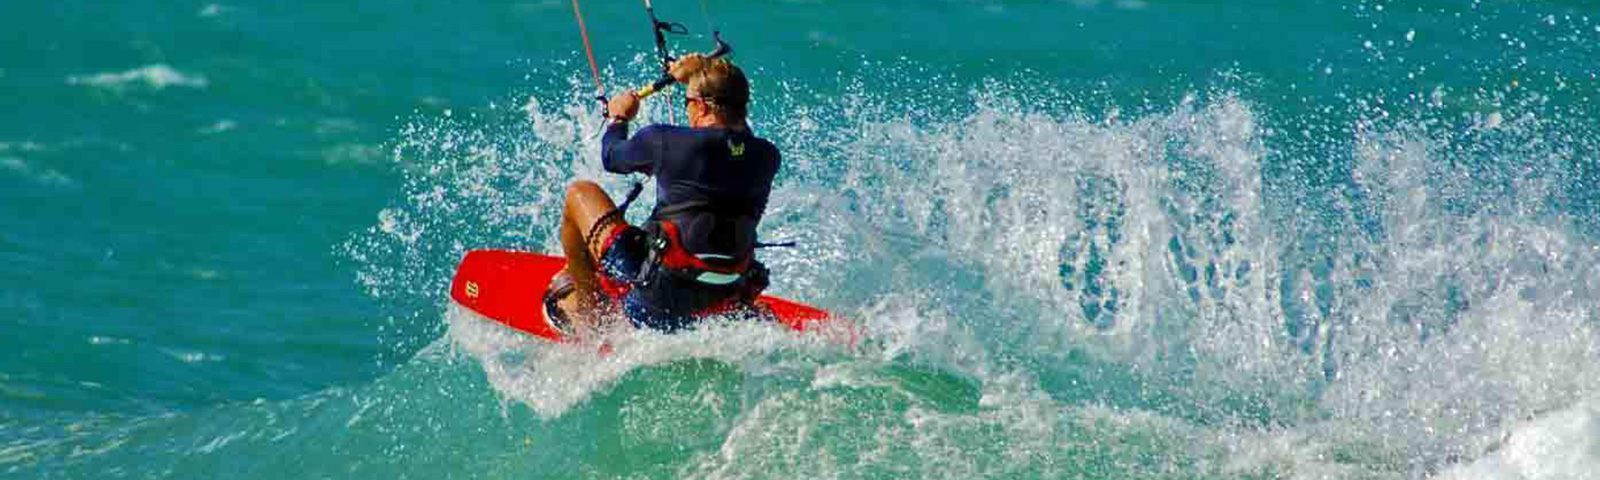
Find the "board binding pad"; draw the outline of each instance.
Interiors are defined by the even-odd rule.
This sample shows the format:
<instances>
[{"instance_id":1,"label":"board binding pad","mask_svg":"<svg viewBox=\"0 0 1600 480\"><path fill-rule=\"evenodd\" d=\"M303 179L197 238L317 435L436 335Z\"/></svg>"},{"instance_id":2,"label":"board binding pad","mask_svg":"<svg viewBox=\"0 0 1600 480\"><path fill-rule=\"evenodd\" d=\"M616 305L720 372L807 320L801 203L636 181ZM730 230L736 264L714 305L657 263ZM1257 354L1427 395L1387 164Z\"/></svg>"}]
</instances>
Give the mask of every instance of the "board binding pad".
<instances>
[{"instance_id":1,"label":"board binding pad","mask_svg":"<svg viewBox=\"0 0 1600 480\"><path fill-rule=\"evenodd\" d=\"M452 281L450 295L455 302L480 315L527 334L558 342L571 341L547 317L543 300L553 277L565 267L565 258L536 253L505 250L471 250L463 258ZM756 300L756 306L770 312L776 322L796 331L811 331L833 317L826 311L780 298L763 295Z\"/></svg>"}]
</instances>

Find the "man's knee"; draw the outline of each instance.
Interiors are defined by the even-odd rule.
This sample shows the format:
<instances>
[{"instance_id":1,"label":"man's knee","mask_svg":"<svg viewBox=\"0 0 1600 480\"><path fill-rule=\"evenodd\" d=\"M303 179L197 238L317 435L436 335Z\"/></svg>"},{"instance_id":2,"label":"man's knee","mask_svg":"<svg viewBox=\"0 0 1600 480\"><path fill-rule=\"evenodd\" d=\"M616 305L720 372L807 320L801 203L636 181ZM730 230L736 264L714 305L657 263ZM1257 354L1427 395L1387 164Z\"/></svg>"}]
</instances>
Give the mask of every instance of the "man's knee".
<instances>
[{"instance_id":1,"label":"man's knee","mask_svg":"<svg viewBox=\"0 0 1600 480\"><path fill-rule=\"evenodd\" d=\"M569 185L565 193L565 203L570 206L593 201L595 194L604 195L604 190L596 183L590 180L576 180Z\"/></svg>"}]
</instances>

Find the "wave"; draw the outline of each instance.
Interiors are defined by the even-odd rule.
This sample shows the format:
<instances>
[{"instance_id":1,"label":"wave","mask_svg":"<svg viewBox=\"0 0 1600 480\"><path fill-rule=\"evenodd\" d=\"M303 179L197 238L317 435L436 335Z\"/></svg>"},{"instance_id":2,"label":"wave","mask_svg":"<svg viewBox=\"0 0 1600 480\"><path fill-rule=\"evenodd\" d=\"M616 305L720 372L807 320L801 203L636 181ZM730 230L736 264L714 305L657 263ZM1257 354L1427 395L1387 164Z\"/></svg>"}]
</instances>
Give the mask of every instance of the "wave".
<instances>
[{"instance_id":1,"label":"wave","mask_svg":"<svg viewBox=\"0 0 1600 480\"><path fill-rule=\"evenodd\" d=\"M23 159L14 157L0 156L0 169L23 177L42 185L61 187L68 187L77 185L76 181L59 171L52 168L39 168L31 165ZM5 152L3 148L0 152Z\"/></svg>"},{"instance_id":2,"label":"wave","mask_svg":"<svg viewBox=\"0 0 1600 480\"><path fill-rule=\"evenodd\" d=\"M195 89L204 89L210 85L209 79L201 75L180 72L165 64L153 64L122 72L113 72L68 76L67 83L73 85L80 85L117 91L138 87L154 90L163 90L170 87L179 87Z\"/></svg>"}]
</instances>

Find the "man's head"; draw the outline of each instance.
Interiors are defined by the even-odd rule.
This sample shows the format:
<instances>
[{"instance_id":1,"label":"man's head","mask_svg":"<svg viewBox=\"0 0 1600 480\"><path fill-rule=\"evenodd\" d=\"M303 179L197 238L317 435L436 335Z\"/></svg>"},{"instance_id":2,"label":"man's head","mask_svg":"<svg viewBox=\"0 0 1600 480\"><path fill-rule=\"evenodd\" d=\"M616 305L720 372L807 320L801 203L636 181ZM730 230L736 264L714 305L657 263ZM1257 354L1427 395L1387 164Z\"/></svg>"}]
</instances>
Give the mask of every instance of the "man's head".
<instances>
[{"instance_id":1,"label":"man's head","mask_svg":"<svg viewBox=\"0 0 1600 480\"><path fill-rule=\"evenodd\" d=\"M698 68L686 68L685 75L679 78L687 87L690 103L701 102L709 114L717 116L724 123L730 126L739 126L745 123L749 98L749 86L748 81L742 70L724 58L709 59L701 57L698 62L692 61L689 55L680 63L691 64L698 63Z\"/></svg>"}]
</instances>

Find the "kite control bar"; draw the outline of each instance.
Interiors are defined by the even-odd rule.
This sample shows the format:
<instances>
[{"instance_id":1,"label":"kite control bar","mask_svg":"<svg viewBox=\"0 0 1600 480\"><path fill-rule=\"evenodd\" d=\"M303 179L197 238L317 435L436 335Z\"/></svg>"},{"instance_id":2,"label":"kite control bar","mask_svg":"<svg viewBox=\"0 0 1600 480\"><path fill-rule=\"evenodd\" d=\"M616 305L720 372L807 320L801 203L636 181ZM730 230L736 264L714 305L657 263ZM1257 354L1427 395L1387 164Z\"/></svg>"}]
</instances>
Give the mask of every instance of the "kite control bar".
<instances>
[{"instance_id":1,"label":"kite control bar","mask_svg":"<svg viewBox=\"0 0 1600 480\"><path fill-rule=\"evenodd\" d=\"M668 71L664 72L660 78L650 85L636 90L634 93L638 98L642 99L646 98L671 85L678 80L670 74L670 63L673 59L664 56L664 61L667 65ZM707 55L707 59L715 59L723 57L732 53L732 47L720 37L720 32L713 32L713 36L716 46L713 52ZM659 26L657 32L658 38L661 39Z\"/></svg>"},{"instance_id":2,"label":"kite control bar","mask_svg":"<svg viewBox=\"0 0 1600 480\"><path fill-rule=\"evenodd\" d=\"M633 92L639 99L645 99L677 82L671 74L672 63L677 60L671 54L667 43L666 34L685 35L689 33L687 28L680 23L660 21L656 16L650 0L643 0L653 33L655 46L661 62L663 74L649 86L638 89ZM573 7L597 89L600 93L595 98L602 103L601 115L607 115L606 107L608 100L604 94L603 86L579 5L579 0L573 0ZM713 26L713 37L716 47L711 53L706 55L708 59L717 59L732 53L732 47L720 37L720 31L715 31ZM708 17L708 26L711 24Z\"/></svg>"}]
</instances>

